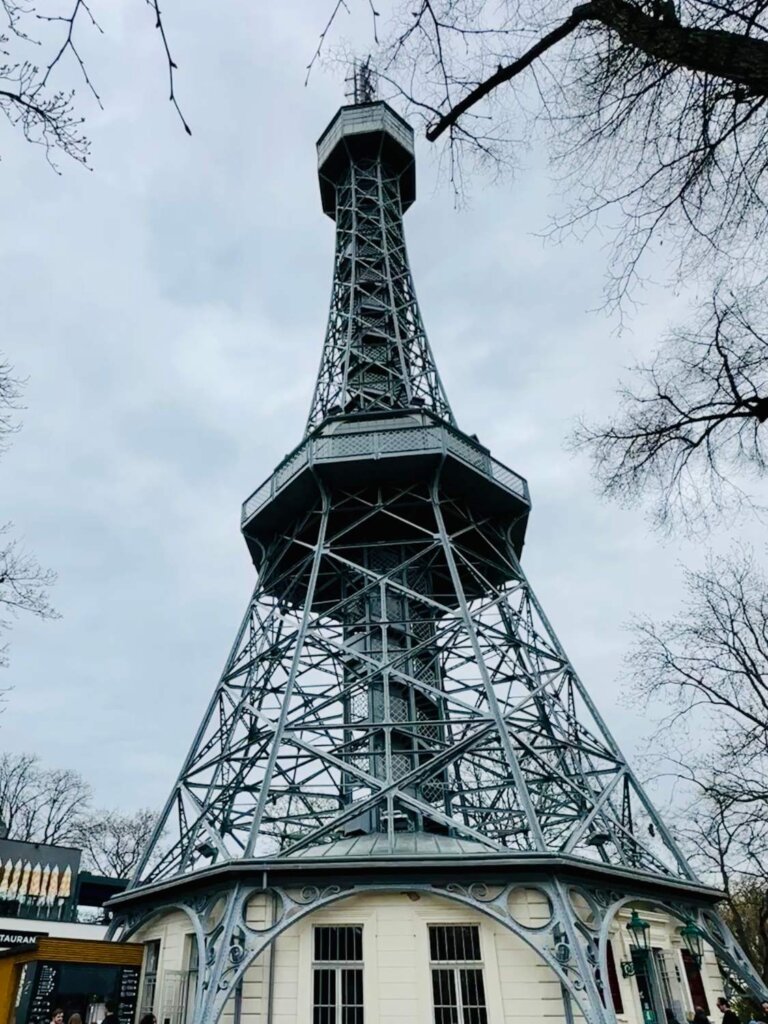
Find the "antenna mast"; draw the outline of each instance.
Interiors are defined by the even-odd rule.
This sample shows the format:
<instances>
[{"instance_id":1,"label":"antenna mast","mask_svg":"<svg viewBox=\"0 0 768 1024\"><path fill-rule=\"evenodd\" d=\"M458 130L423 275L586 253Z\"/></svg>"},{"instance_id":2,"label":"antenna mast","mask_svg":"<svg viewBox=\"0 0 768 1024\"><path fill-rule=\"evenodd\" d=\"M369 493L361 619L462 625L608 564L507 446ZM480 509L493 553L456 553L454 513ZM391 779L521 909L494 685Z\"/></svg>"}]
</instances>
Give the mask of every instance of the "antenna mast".
<instances>
[{"instance_id":1,"label":"antenna mast","mask_svg":"<svg viewBox=\"0 0 768 1024\"><path fill-rule=\"evenodd\" d=\"M351 99L354 104L362 104L375 102L377 98L377 74L371 63L370 55L363 60L354 60L351 75L345 80L348 84L347 97Z\"/></svg>"}]
</instances>

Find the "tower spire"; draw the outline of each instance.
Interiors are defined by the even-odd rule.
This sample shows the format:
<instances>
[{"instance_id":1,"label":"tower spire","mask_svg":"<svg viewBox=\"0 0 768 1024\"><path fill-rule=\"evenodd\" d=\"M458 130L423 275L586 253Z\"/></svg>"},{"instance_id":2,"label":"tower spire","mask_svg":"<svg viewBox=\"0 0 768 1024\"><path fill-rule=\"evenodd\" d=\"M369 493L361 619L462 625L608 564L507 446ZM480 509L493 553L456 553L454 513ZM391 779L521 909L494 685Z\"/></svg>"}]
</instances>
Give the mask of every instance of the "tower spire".
<instances>
[{"instance_id":1,"label":"tower spire","mask_svg":"<svg viewBox=\"0 0 768 1024\"><path fill-rule=\"evenodd\" d=\"M308 434L329 417L427 410L452 424L453 416L438 374L420 314L407 255L402 216L415 199L413 130L384 102L373 100L373 73L367 60L354 69L354 95L361 101L341 109L317 142L322 209L336 222L336 243L330 312L319 372L307 425Z\"/></svg>"}]
</instances>

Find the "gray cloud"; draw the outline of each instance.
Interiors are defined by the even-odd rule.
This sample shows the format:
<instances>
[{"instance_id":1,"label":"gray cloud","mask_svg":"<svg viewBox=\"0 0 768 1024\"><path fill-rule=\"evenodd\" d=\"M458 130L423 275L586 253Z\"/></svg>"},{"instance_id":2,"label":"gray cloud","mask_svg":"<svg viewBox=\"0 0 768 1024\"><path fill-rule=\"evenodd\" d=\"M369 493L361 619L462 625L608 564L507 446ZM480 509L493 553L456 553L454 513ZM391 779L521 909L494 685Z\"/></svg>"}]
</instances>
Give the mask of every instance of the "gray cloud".
<instances>
[{"instance_id":1,"label":"gray cloud","mask_svg":"<svg viewBox=\"0 0 768 1024\"><path fill-rule=\"evenodd\" d=\"M105 113L93 112L94 174L66 165L61 179L50 174L37 150L4 139L5 229L0 244L4 321L2 346L29 381L24 429L0 468L3 516L13 519L32 551L61 575L54 597L64 617L56 623L19 622L12 637L12 664L5 677L15 688L0 724L2 746L40 752L48 763L76 767L93 783L98 801L128 807L160 803L172 782L228 650L254 582L238 528L239 504L301 436L322 343L331 274L333 226L319 211L313 143L343 97L339 79L318 74L304 90L303 71L322 20L317 3L221 6L214 15L201 1L167 3L166 20L180 68L178 88L195 135L187 140L166 103L162 59L142 6L125 1L105 11L107 41L93 41L92 69L104 92ZM587 311L599 304L604 258L600 238L555 248L534 239L553 207L540 153L514 183L475 189L469 210L455 212L449 189L434 189L435 160L421 145L418 202L406 220L412 260L427 329L459 423L530 480L535 505L524 563L555 627L620 740L632 748L642 722L617 703L617 679L626 638L620 627L632 612L669 612L680 593L678 558L700 562L696 544L665 545L648 531L640 514L605 505L594 496L585 461L565 453L561 442L575 414L600 415L612 406L614 379L636 352L648 347L681 302L658 288L649 290L630 337L617 338L605 317Z\"/></svg>"}]
</instances>

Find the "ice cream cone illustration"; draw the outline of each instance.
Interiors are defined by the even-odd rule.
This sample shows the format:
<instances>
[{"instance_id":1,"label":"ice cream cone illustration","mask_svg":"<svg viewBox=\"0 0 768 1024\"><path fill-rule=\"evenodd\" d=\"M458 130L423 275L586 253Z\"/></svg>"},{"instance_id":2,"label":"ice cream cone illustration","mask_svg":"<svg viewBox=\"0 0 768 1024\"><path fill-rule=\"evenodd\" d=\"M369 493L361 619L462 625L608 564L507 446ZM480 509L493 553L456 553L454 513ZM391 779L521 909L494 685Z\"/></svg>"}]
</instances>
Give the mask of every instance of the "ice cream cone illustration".
<instances>
[{"instance_id":1,"label":"ice cream cone illustration","mask_svg":"<svg viewBox=\"0 0 768 1024\"><path fill-rule=\"evenodd\" d=\"M45 903L46 899L48 884L51 871L50 867L47 863L43 869L40 883L39 896L39 903Z\"/></svg>"},{"instance_id":2,"label":"ice cream cone illustration","mask_svg":"<svg viewBox=\"0 0 768 1024\"><path fill-rule=\"evenodd\" d=\"M32 866L31 862L27 861L24 866L21 877L17 893L17 898L21 901L26 899L32 870Z\"/></svg>"},{"instance_id":3,"label":"ice cream cone illustration","mask_svg":"<svg viewBox=\"0 0 768 1024\"><path fill-rule=\"evenodd\" d=\"M46 899L45 901L48 906L52 905L57 895L59 879L59 869L56 864L51 870Z\"/></svg>"},{"instance_id":4,"label":"ice cream cone illustration","mask_svg":"<svg viewBox=\"0 0 768 1024\"><path fill-rule=\"evenodd\" d=\"M0 862L0 899L6 899L7 897L12 870L12 864L9 858L4 867Z\"/></svg>"},{"instance_id":5,"label":"ice cream cone illustration","mask_svg":"<svg viewBox=\"0 0 768 1024\"><path fill-rule=\"evenodd\" d=\"M61 876L59 884L58 893L59 898L66 898L70 896L71 892L72 874L72 870L70 866L67 866Z\"/></svg>"},{"instance_id":6,"label":"ice cream cone illustration","mask_svg":"<svg viewBox=\"0 0 768 1024\"><path fill-rule=\"evenodd\" d=\"M42 868L39 862L35 864L31 874L28 892L29 898L35 898L39 897L41 889L41 882Z\"/></svg>"},{"instance_id":7,"label":"ice cream cone illustration","mask_svg":"<svg viewBox=\"0 0 768 1024\"><path fill-rule=\"evenodd\" d=\"M8 899L15 899L21 878L22 872L22 863L20 858L15 864L13 868L13 873L10 882L8 892Z\"/></svg>"}]
</instances>

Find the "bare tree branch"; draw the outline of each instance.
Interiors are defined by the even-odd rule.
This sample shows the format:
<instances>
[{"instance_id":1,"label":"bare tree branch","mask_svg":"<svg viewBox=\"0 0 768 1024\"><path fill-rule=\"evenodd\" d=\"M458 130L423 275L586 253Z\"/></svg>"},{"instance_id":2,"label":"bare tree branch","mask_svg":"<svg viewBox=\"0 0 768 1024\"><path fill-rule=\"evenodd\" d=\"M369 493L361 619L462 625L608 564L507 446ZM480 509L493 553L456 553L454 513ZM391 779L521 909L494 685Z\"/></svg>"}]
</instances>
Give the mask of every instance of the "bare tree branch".
<instances>
[{"instance_id":1,"label":"bare tree branch","mask_svg":"<svg viewBox=\"0 0 768 1024\"><path fill-rule=\"evenodd\" d=\"M689 527L710 520L746 497L735 481L747 472L763 476L768 464L768 309L760 293L744 294L740 298L717 291L698 322L672 333L651 365L635 368L633 384L620 389L620 415L604 425L579 425L572 444L591 453L597 477L605 494L630 504L654 495L656 522L666 525L682 519Z\"/></svg>"},{"instance_id":2,"label":"bare tree branch","mask_svg":"<svg viewBox=\"0 0 768 1024\"><path fill-rule=\"evenodd\" d=\"M64 66L66 56L70 54L79 73L98 105L102 106L100 94L91 76L79 42L79 29L84 16L87 24L100 34L104 33L87 0L72 0L68 12L63 14L39 13L33 3L21 4L13 0L0 0L0 12L4 13L9 32L0 36L0 109L13 127L18 127L29 142L43 146L49 163L57 172L56 155L61 153L84 165L88 163L90 144L83 127L84 118L75 111L73 89L52 88L51 83ZM144 0L152 10L162 43L169 75L170 93L169 98L186 132L192 134L176 98L174 76L177 65L172 57L158 0ZM40 62L37 55L41 52L51 51L47 62Z\"/></svg>"},{"instance_id":3,"label":"bare tree branch","mask_svg":"<svg viewBox=\"0 0 768 1024\"><path fill-rule=\"evenodd\" d=\"M678 615L664 622L640 621L634 625L635 643L628 659L632 681L632 696L646 709L663 705L666 712L652 741L656 763L663 759L667 772L693 794L675 816L675 832L702 875L723 889L728 899L726 917L763 977L768 982L768 581L747 550L726 557L711 558L703 571L685 573L686 602Z\"/></svg>"},{"instance_id":4,"label":"bare tree branch","mask_svg":"<svg viewBox=\"0 0 768 1024\"><path fill-rule=\"evenodd\" d=\"M123 814L115 811L99 810L91 812L80 819L75 840L84 853L84 862L90 870L102 875L120 878L130 878L153 831L157 814L147 809L142 809L132 814ZM162 852L158 847L157 856L161 856Z\"/></svg>"},{"instance_id":5,"label":"bare tree branch","mask_svg":"<svg viewBox=\"0 0 768 1024\"><path fill-rule=\"evenodd\" d=\"M10 628L11 620L21 612L29 613L41 618L57 618L58 614L51 605L48 598L49 589L55 581L55 573L42 568L30 553L25 551L18 541L8 536L11 523L0 524L0 638ZM20 402L21 392L24 382L13 376L13 371L7 362L0 361L0 454L7 448L9 436L19 428L14 416L21 408ZM0 643L0 666L7 664L7 644Z\"/></svg>"},{"instance_id":6,"label":"bare tree branch","mask_svg":"<svg viewBox=\"0 0 768 1024\"><path fill-rule=\"evenodd\" d=\"M627 0L590 0L576 6L562 24L544 36L520 58L505 67L501 67L450 109L426 134L430 142L435 140L473 106L502 84L517 76L554 45L563 40L585 22L595 22L616 33L622 42L654 58L690 71L701 72L745 86L753 95L768 96L768 41L735 32L681 25L675 12L674 4L659 5L654 15L648 14L638 5Z\"/></svg>"},{"instance_id":7,"label":"bare tree branch","mask_svg":"<svg viewBox=\"0 0 768 1024\"><path fill-rule=\"evenodd\" d=\"M568 206L555 214L551 234L584 233L598 222L614 236L607 286L608 305L622 307L641 277L643 260L651 245L671 240L678 275L754 267L756 279L766 278L765 249L768 238L768 6L765 0L596 0L576 4L562 0L419 0L408 8L393 6L388 33L377 58L381 69L420 111L437 111L424 119L428 139L446 138L454 181L462 178L454 163L464 154L516 164L514 157L543 128Z\"/></svg>"},{"instance_id":8,"label":"bare tree branch","mask_svg":"<svg viewBox=\"0 0 768 1024\"><path fill-rule=\"evenodd\" d=\"M73 843L80 831L80 818L87 810L91 796L90 787L78 773L70 770L47 770L42 768L36 754L0 754L0 815L7 825L9 839L65 845Z\"/></svg>"}]
</instances>

